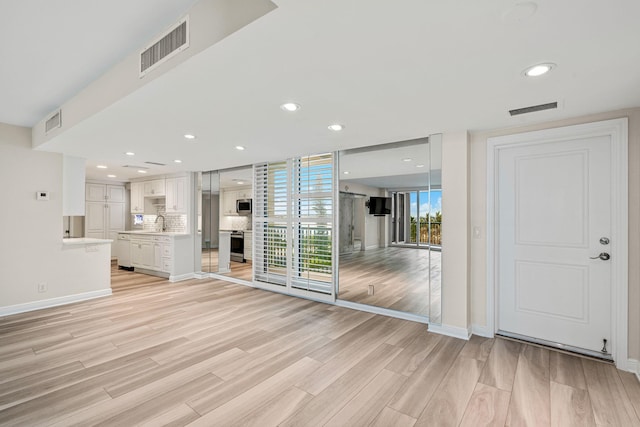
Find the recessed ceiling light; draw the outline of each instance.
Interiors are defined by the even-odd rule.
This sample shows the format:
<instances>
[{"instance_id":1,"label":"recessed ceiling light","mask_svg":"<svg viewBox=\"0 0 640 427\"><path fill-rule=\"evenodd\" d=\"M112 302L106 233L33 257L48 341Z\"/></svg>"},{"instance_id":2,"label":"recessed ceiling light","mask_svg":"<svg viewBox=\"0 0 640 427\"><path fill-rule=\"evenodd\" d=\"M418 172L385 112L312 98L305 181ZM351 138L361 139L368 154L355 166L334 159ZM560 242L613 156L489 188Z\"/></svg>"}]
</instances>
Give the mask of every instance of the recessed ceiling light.
<instances>
[{"instance_id":1,"label":"recessed ceiling light","mask_svg":"<svg viewBox=\"0 0 640 427\"><path fill-rule=\"evenodd\" d=\"M173 161L176 163L182 163L182 160L177 159Z\"/></svg>"},{"instance_id":2,"label":"recessed ceiling light","mask_svg":"<svg viewBox=\"0 0 640 427\"><path fill-rule=\"evenodd\" d=\"M125 154L128 156L133 156L136 154L133 152L126 152Z\"/></svg>"},{"instance_id":3,"label":"recessed ceiling light","mask_svg":"<svg viewBox=\"0 0 640 427\"><path fill-rule=\"evenodd\" d=\"M238 145L239 146L235 146L235 149L239 151L242 151L246 149L246 147Z\"/></svg>"},{"instance_id":4,"label":"recessed ceiling light","mask_svg":"<svg viewBox=\"0 0 640 427\"><path fill-rule=\"evenodd\" d=\"M116 178L116 175L110 174L108 175L107 176L107 177L112 178Z\"/></svg>"},{"instance_id":5,"label":"recessed ceiling light","mask_svg":"<svg viewBox=\"0 0 640 427\"><path fill-rule=\"evenodd\" d=\"M349 171L345 171L344 170L343 174L347 175L351 173Z\"/></svg>"},{"instance_id":6,"label":"recessed ceiling light","mask_svg":"<svg viewBox=\"0 0 640 427\"><path fill-rule=\"evenodd\" d=\"M541 76L547 73L553 69L556 65L552 63L542 63L528 68L524 71L524 75L528 77L536 77Z\"/></svg>"},{"instance_id":7,"label":"recessed ceiling light","mask_svg":"<svg viewBox=\"0 0 640 427\"><path fill-rule=\"evenodd\" d=\"M411 162L412 160L412 158L403 158L402 161L405 162Z\"/></svg>"},{"instance_id":8,"label":"recessed ceiling light","mask_svg":"<svg viewBox=\"0 0 640 427\"><path fill-rule=\"evenodd\" d=\"M145 170L138 170L138 173L142 173L143 174L148 172Z\"/></svg>"},{"instance_id":9,"label":"recessed ceiling light","mask_svg":"<svg viewBox=\"0 0 640 427\"><path fill-rule=\"evenodd\" d=\"M426 165L422 164L418 164L417 166L416 164L416 168L422 168Z\"/></svg>"},{"instance_id":10,"label":"recessed ceiling light","mask_svg":"<svg viewBox=\"0 0 640 427\"><path fill-rule=\"evenodd\" d=\"M237 181L237 184L240 185L241 185L245 183L242 181Z\"/></svg>"},{"instance_id":11,"label":"recessed ceiling light","mask_svg":"<svg viewBox=\"0 0 640 427\"><path fill-rule=\"evenodd\" d=\"M192 134L185 134L184 137L185 139L192 140L196 138L196 136Z\"/></svg>"},{"instance_id":12,"label":"recessed ceiling light","mask_svg":"<svg viewBox=\"0 0 640 427\"><path fill-rule=\"evenodd\" d=\"M344 129L344 125L338 124L332 124L328 126L329 129L333 131L340 131Z\"/></svg>"},{"instance_id":13,"label":"recessed ceiling light","mask_svg":"<svg viewBox=\"0 0 640 427\"><path fill-rule=\"evenodd\" d=\"M102 169L107 169L107 166L103 165L97 165L97 168Z\"/></svg>"},{"instance_id":14,"label":"recessed ceiling light","mask_svg":"<svg viewBox=\"0 0 640 427\"><path fill-rule=\"evenodd\" d=\"M293 112L298 110L302 107L298 104L294 103L285 103L280 106L284 111Z\"/></svg>"}]
</instances>

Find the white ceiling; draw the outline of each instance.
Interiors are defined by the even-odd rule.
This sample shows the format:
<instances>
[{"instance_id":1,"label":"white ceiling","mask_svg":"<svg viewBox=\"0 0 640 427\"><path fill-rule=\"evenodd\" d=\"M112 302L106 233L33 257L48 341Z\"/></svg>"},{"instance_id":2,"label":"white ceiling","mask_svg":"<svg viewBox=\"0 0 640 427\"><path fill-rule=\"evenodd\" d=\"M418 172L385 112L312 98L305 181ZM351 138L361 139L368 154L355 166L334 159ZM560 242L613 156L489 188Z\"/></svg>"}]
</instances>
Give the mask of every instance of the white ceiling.
<instances>
[{"instance_id":1,"label":"white ceiling","mask_svg":"<svg viewBox=\"0 0 640 427\"><path fill-rule=\"evenodd\" d=\"M124 180L133 172L118 168L133 161L122 153L134 150L136 162L153 161L169 164L165 167L150 167L149 174L188 170L211 170L300 155L411 139L442 132L508 127L630 107L640 106L640 51L636 46L640 36L640 3L636 0L537 0L534 15L522 20L520 11L530 10L531 2L458 0L445 2L430 0L373 1L369 0L275 0L278 8L46 144L47 149L89 158L88 177L99 178L113 170ZM3 64L0 73L0 97L0 121L31 125L105 70L89 67L100 60L116 63L115 51L127 53L146 43L145 37L128 35L120 40L100 40L106 45L96 52L90 47L113 27L129 32L132 19L141 27L155 26L154 34L178 18L190 1L85 2L34 0L26 1L0 1L0 39L27 40L12 48L2 47ZM510 118L508 109L559 101L560 109ZM521 76L525 67L542 62L554 62L558 66L548 75L531 80ZM65 60L31 70L44 45ZM168 17L140 17L140 11L153 4L163 5ZM83 24L82 37L72 37L66 25L69 15ZM287 100L303 106L297 113L285 113L278 106ZM328 130L327 125L334 122L345 124L345 130L337 134ZM78 52L72 44L80 39L93 40ZM194 143L185 142L181 135L188 132L199 136ZM99 162L109 165L107 172L94 169ZM235 151L234 145L246 145L246 151ZM172 164L177 157L184 162Z\"/></svg>"}]
</instances>

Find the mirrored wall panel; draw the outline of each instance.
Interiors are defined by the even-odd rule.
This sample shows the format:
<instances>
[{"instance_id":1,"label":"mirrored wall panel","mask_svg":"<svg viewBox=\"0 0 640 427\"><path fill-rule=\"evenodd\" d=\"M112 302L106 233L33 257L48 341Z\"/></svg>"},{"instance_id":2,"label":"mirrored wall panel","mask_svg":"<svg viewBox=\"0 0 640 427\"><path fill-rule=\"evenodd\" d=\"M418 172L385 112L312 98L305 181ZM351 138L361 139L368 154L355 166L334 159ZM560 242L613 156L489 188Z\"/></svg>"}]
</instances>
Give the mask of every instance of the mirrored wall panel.
<instances>
[{"instance_id":1,"label":"mirrored wall panel","mask_svg":"<svg viewBox=\"0 0 640 427\"><path fill-rule=\"evenodd\" d=\"M440 254L442 208L441 174L440 152L432 147L437 137L425 138L339 152L339 265L338 298L345 300L429 317L430 323L438 323L440 315Z\"/></svg>"},{"instance_id":2,"label":"mirrored wall panel","mask_svg":"<svg viewBox=\"0 0 640 427\"><path fill-rule=\"evenodd\" d=\"M201 247L202 271L206 273L214 273L218 271L219 228L219 202L220 198L219 183L219 176L217 171L202 172L201 193L199 211L199 228L201 231Z\"/></svg>"},{"instance_id":3,"label":"mirrored wall panel","mask_svg":"<svg viewBox=\"0 0 640 427\"><path fill-rule=\"evenodd\" d=\"M243 167L219 171L219 213L217 226L218 234L218 272L227 276L247 281L252 281L252 248L253 232L252 227L253 205L253 169L251 165Z\"/></svg>"}]
</instances>

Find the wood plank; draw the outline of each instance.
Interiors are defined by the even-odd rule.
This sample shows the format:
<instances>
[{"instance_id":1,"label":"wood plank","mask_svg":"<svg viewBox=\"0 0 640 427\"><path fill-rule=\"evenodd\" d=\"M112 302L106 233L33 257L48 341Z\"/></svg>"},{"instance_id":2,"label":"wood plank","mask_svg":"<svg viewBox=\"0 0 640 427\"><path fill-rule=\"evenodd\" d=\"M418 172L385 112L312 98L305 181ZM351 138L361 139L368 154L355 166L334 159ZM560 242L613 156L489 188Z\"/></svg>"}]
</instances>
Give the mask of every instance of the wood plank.
<instances>
[{"instance_id":1,"label":"wood plank","mask_svg":"<svg viewBox=\"0 0 640 427\"><path fill-rule=\"evenodd\" d=\"M393 409L417 419L420 415L434 394L440 383L456 359L465 342L462 340L442 336L432 351L431 356L424 359L410 378L407 380L388 405Z\"/></svg>"},{"instance_id":2,"label":"wood plank","mask_svg":"<svg viewBox=\"0 0 640 427\"><path fill-rule=\"evenodd\" d=\"M415 425L416 419L409 416L401 413L387 406L378 415L371 424L371 427L387 427L391 426L398 427L412 427Z\"/></svg>"},{"instance_id":3,"label":"wood plank","mask_svg":"<svg viewBox=\"0 0 640 427\"><path fill-rule=\"evenodd\" d=\"M630 372L626 372L618 370L618 374L630 400L636 412L636 414L640 419L640 382L637 376Z\"/></svg>"},{"instance_id":4,"label":"wood plank","mask_svg":"<svg viewBox=\"0 0 640 427\"><path fill-rule=\"evenodd\" d=\"M388 370L384 369L324 425L336 427L341 426L368 426L378 415L402 384L406 381L406 377Z\"/></svg>"},{"instance_id":5,"label":"wood plank","mask_svg":"<svg viewBox=\"0 0 640 427\"><path fill-rule=\"evenodd\" d=\"M495 341L495 339L491 339L478 336L472 335L463 348L460 354L461 357L473 358L480 361L485 362L488 358L490 354Z\"/></svg>"},{"instance_id":6,"label":"wood plank","mask_svg":"<svg viewBox=\"0 0 640 427\"><path fill-rule=\"evenodd\" d=\"M460 427L471 427L490 426L497 427L505 425L511 393L497 388L480 383L478 383L466 408Z\"/></svg>"},{"instance_id":7,"label":"wood plank","mask_svg":"<svg viewBox=\"0 0 640 427\"><path fill-rule=\"evenodd\" d=\"M387 365L386 369L393 371L406 376L409 376L417 370L419 365L425 360L435 347L441 341L441 337L442 336L430 333L423 333L415 337L414 335L414 340L403 349L402 352Z\"/></svg>"},{"instance_id":8,"label":"wood plank","mask_svg":"<svg viewBox=\"0 0 640 427\"><path fill-rule=\"evenodd\" d=\"M519 355L522 348L522 344L504 339L496 338L491 351L479 380L483 384L491 386L507 391L512 391Z\"/></svg>"},{"instance_id":9,"label":"wood plank","mask_svg":"<svg viewBox=\"0 0 640 427\"><path fill-rule=\"evenodd\" d=\"M382 344L324 390L296 413L281 424L282 427L290 427L308 425L322 425L330 419L343 407L383 369L385 365L399 353L402 349L386 344Z\"/></svg>"},{"instance_id":10,"label":"wood plank","mask_svg":"<svg viewBox=\"0 0 640 427\"><path fill-rule=\"evenodd\" d=\"M550 377L551 381L569 386L575 388L585 390L587 389L586 381L584 376L584 372L582 367L581 358L552 350L550 353Z\"/></svg>"},{"instance_id":11,"label":"wood plank","mask_svg":"<svg viewBox=\"0 0 640 427\"><path fill-rule=\"evenodd\" d=\"M154 414L155 416L147 420L140 424L140 427L173 427L184 426L200 417L192 408L185 404L182 404L169 410Z\"/></svg>"},{"instance_id":12,"label":"wood plank","mask_svg":"<svg viewBox=\"0 0 640 427\"><path fill-rule=\"evenodd\" d=\"M278 372L269 378L246 391L213 410L203 415L197 420L192 423L192 427L218 425L237 425L241 419L249 416L249 419L254 419L251 415L255 407L264 405L271 400L271 396L280 394L293 387L298 380L316 369L321 364L310 358L306 357ZM246 404L251 401L250 405Z\"/></svg>"},{"instance_id":13,"label":"wood plank","mask_svg":"<svg viewBox=\"0 0 640 427\"><path fill-rule=\"evenodd\" d=\"M551 425L559 427L594 427L596 426L594 417L588 392L586 389L579 389L567 385L551 382Z\"/></svg>"},{"instance_id":14,"label":"wood plank","mask_svg":"<svg viewBox=\"0 0 640 427\"><path fill-rule=\"evenodd\" d=\"M313 396L295 387L291 387L263 404L258 406L243 418L239 420L237 424L246 427L258 427L277 426L287 418L296 412L313 398Z\"/></svg>"},{"instance_id":15,"label":"wood plank","mask_svg":"<svg viewBox=\"0 0 640 427\"><path fill-rule=\"evenodd\" d=\"M640 426L640 421L626 392L615 367L611 365L586 359L581 359L582 363L596 423L599 426Z\"/></svg>"},{"instance_id":16,"label":"wood plank","mask_svg":"<svg viewBox=\"0 0 640 427\"><path fill-rule=\"evenodd\" d=\"M456 426L461 422L467 405L473 393L484 364L482 361L470 358L458 356L456 360L442 381L440 385L417 421L416 426Z\"/></svg>"},{"instance_id":17,"label":"wood plank","mask_svg":"<svg viewBox=\"0 0 640 427\"><path fill-rule=\"evenodd\" d=\"M550 384L549 361L549 350L524 344L518 360L512 395L507 417L507 424L515 426L523 425L550 426Z\"/></svg>"}]
</instances>

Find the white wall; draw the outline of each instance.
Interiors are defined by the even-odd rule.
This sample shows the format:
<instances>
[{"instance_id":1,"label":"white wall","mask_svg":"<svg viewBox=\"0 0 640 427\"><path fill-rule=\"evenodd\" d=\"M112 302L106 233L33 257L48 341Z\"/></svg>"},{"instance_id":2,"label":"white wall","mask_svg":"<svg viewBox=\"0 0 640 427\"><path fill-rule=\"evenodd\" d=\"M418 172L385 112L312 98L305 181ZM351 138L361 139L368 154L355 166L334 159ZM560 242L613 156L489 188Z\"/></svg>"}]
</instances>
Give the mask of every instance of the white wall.
<instances>
[{"instance_id":1,"label":"white wall","mask_svg":"<svg viewBox=\"0 0 640 427\"><path fill-rule=\"evenodd\" d=\"M471 181L471 202L470 216L471 226L480 228L481 232L480 237L471 239L470 280L471 285L469 299L471 306L471 320L474 326L481 328L487 325L486 312L486 196L486 165L487 138L491 137L592 122L623 117L629 117L629 181L628 185L629 195L629 312L628 326L629 336L629 358L640 359L640 108L630 109L523 127L472 133L470 137L471 163L470 167ZM449 276L443 276L443 289L447 289L450 284ZM451 208L447 208L447 221L450 221ZM443 203L450 194L443 192ZM444 173L449 166L444 164ZM442 236L449 236L444 231ZM447 255L442 256L447 260Z\"/></svg>"},{"instance_id":2,"label":"white wall","mask_svg":"<svg viewBox=\"0 0 640 427\"><path fill-rule=\"evenodd\" d=\"M2 238L0 249L0 269L2 276L0 283L0 310L4 307L110 289L109 280L91 280L84 274L80 275L68 261L69 254L74 253L69 249L62 249L62 201L63 159L61 154L33 151L31 147L31 129L0 123L0 198L2 205L0 212L0 234ZM36 201L36 191L49 191L50 201ZM38 283L47 283L48 291L40 294L37 289Z\"/></svg>"},{"instance_id":3,"label":"white wall","mask_svg":"<svg viewBox=\"0 0 640 427\"><path fill-rule=\"evenodd\" d=\"M456 328L460 336L470 328L470 313L469 284L470 274L468 262L469 256L469 151L468 136L466 132L443 133L442 152L442 210L446 213L443 217L442 244L442 323L443 327ZM450 333L457 333L454 329Z\"/></svg>"}]
</instances>

